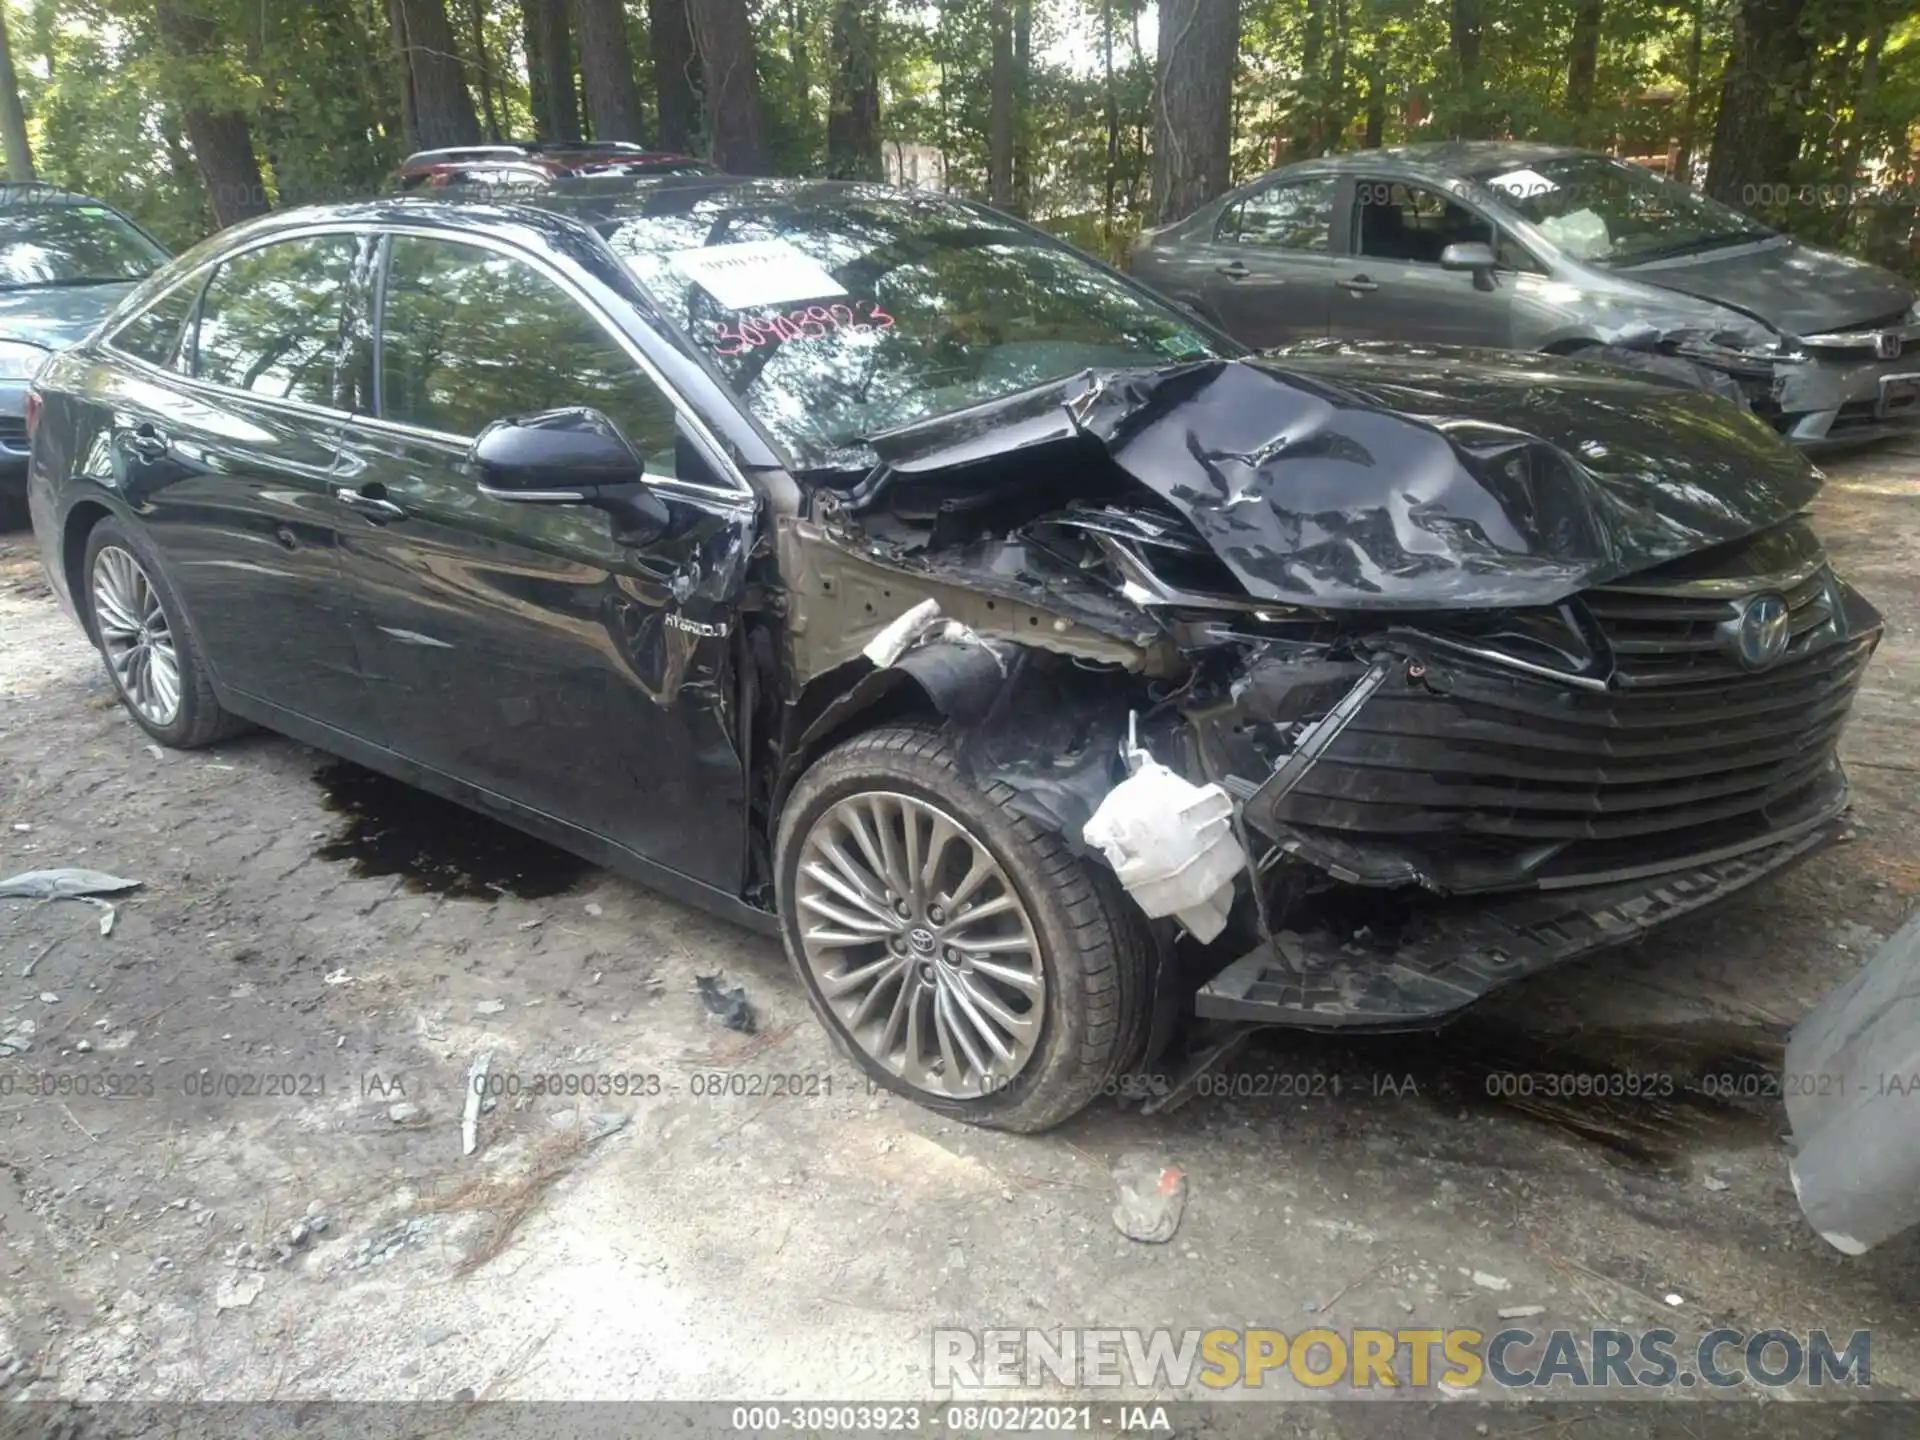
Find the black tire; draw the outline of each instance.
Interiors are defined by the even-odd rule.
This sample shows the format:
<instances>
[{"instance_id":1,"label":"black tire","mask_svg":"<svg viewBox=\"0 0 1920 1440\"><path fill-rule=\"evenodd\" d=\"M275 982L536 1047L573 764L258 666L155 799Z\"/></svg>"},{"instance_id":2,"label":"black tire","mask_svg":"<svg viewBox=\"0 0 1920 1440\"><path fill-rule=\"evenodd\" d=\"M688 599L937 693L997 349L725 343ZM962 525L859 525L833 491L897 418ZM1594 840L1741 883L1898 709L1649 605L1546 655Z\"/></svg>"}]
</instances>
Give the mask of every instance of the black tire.
<instances>
[{"instance_id":1,"label":"black tire","mask_svg":"<svg viewBox=\"0 0 1920 1440\"><path fill-rule=\"evenodd\" d=\"M150 543L135 530L114 519L102 519L89 533L80 572L71 585L76 602L87 616L90 631L123 707L136 723L160 744L175 749L197 749L247 729L247 723L223 710L216 699L191 624ZM179 671L179 704L171 722L163 725L146 716L132 700L107 656L95 607L95 575L100 556L110 546L133 556L143 571L165 617Z\"/></svg>"},{"instance_id":2,"label":"black tire","mask_svg":"<svg viewBox=\"0 0 1920 1440\"><path fill-rule=\"evenodd\" d=\"M1109 872L1070 853L1062 839L1015 811L1013 790L999 783L980 788L965 773L947 736L931 725L903 724L874 729L845 742L812 765L796 784L781 815L776 848L779 911L787 952L816 1012L839 1048L882 1087L967 1123L1020 1132L1043 1131L1078 1112L1139 1060L1151 1020L1154 939L1145 920ZM1002 1088L969 1099L940 1095L910 1085L865 1053L828 1004L802 950L795 890L804 840L815 823L836 803L862 792L904 793L939 807L970 831L1004 870L1031 919L1047 981L1039 1041L1022 1069Z\"/></svg>"}]
</instances>

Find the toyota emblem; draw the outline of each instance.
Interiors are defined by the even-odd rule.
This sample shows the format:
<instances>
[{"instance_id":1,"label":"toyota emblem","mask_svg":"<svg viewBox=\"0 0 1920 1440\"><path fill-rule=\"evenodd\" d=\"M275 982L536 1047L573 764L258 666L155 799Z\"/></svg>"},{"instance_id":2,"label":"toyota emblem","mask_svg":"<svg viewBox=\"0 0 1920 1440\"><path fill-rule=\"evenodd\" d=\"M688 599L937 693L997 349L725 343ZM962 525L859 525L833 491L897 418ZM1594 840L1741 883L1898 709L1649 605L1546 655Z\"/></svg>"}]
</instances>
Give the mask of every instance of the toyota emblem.
<instances>
[{"instance_id":1,"label":"toyota emblem","mask_svg":"<svg viewBox=\"0 0 1920 1440\"><path fill-rule=\"evenodd\" d=\"M1744 668L1755 671L1765 669L1778 662L1787 649L1791 639L1791 613L1785 597L1777 593L1767 592L1752 597L1746 601L1739 615L1722 626L1723 649Z\"/></svg>"}]
</instances>

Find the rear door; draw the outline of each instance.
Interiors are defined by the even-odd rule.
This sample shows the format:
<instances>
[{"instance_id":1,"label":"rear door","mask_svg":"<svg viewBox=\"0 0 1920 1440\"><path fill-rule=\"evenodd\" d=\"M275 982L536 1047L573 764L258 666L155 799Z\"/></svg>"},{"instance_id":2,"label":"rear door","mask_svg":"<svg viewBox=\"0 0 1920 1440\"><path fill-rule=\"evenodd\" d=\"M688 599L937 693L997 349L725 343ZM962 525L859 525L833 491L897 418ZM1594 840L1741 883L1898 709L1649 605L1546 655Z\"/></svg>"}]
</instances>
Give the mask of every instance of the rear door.
<instances>
[{"instance_id":1,"label":"rear door","mask_svg":"<svg viewBox=\"0 0 1920 1440\"><path fill-rule=\"evenodd\" d=\"M591 832L679 873L738 894L743 869L744 777L733 734L731 639L758 505L706 439L550 254L428 234L395 234L388 244L378 340L380 411L349 426L340 484L368 502L346 525L343 548L377 711L394 751L518 807ZM483 495L466 460L474 435L494 420L566 406L589 406L609 416L645 458L647 478L673 517L665 533L645 546L616 543L608 515L586 507L517 503Z\"/></svg>"},{"instance_id":2,"label":"rear door","mask_svg":"<svg viewBox=\"0 0 1920 1440\"><path fill-rule=\"evenodd\" d=\"M177 351L165 364L135 367L140 378L118 397L112 439L128 499L140 512L216 676L225 686L281 709L368 738L368 697L355 652L336 551L340 510L330 493L339 440L358 398L345 356L372 253L372 240L354 232L328 232L278 240L231 256L207 275ZM164 315L153 335L126 327L128 352L163 344Z\"/></svg>"},{"instance_id":3,"label":"rear door","mask_svg":"<svg viewBox=\"0 0 1920 1440\"><path fill-rule=\"evenodd\" d=\"M1341 258L1332 303L1331 334L1342 339L1400 340L1459 345L1509 347L1513 342L1513 255L1520 253L1480 212L1434 189L1385 178L1360 178L1350 188L1349 254ZM1483 241L1510 262L1486 283L1470 272L1442 269L1439 255L1449 243Z\"/></svg>"},{"instance_id":4,"label":"rear door","mask_svg":"<svg viewBox=\"0 0 1920 1440\"><path fill-rule=\"evenodd\" d=\"M1208 266L1202 277L1205 305L1234 337L1257 348L1301 340L1322 338L1327 334L1334 282L1341 262L1332 254L1331 235L1337 182L1329 176L1275 181L1223 210L1206 253Z\"/></svg>"}]
</instances>

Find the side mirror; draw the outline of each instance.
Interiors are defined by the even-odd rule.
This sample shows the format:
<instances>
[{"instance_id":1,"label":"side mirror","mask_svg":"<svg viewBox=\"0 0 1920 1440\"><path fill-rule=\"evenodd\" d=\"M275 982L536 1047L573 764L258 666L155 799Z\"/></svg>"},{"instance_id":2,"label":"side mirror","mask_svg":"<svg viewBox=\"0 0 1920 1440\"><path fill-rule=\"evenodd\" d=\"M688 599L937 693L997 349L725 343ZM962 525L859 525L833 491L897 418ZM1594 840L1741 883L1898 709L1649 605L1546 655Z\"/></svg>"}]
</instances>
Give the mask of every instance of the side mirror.
<instances>
[{"instance_id":1,"label":"side mirror","mask_svg":"<svg viewBox=\"0 0 1920 1440\"><path fill-rule=\"evenodd\" d=\"M1442 249L1439 263L1443 269L1473 272L1476 288L1492 289L1492 276L1497 262L1492 249L1485 241L1452 242Z\"/></svg>"},{"instance_id":2,"label":"side mirror","mask_svg":"<svg viewBox=\"0 0 1920 1440\"><path fill-rule=\"evenodd\" d=\"M529 504L580 504L606 511L614 521L614 538L622 544L644 544L660 536L671 520L665 504L643 482L643 460L606 416L589 408L569 408L504 419L487 426L476 438L468 455L482 493L496 500Z\"/></svg>"}]
</instances>

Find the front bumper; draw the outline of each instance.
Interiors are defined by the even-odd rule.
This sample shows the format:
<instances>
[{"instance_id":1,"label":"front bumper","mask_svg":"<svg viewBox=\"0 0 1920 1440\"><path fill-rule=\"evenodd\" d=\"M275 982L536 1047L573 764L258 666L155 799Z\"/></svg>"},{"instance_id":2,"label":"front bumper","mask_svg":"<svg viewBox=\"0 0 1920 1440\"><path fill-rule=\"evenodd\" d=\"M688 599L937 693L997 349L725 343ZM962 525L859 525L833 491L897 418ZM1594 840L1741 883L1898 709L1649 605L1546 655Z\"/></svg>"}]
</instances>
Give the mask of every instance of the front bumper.
<instances>
[{"instance_id":1,"label":"front bumper","mask_svg":"<svg viewBox=\"0 0 1920 1440\"><path fill-rule=\"evenodd\" d=\"M25 492L30 454L25 417L25 400L29 386L27 382L0 381L0 497L22 497Z\"/></svg>"},{"instance_id":2,"label":"front bumper","mask_svg":"<svg viewBox=\"0 0 1920 1440\"><path fill-rule=\"evenodd\" d=\"M1434 903L1416 912L1391 946L1374 949L1334 934L1282 933L1229 965L1198 992L1193 1006L1199 1017L1322 1029L1395 1030L1429 1025L1506 985L1564 962L1636 939L1652 929L1707 906L1814 853L1836 839L1847 790L1840 783L1828 818L1763 848L1658 876L1566 890L1527 892L1491 899Z\"/></svg>"},{"instance_id":3,"label":"front bumper","mask_svg":"<svg viewBox=\"0 0 1920 1440\"><path fill-rule=\"evenodd\" d=\"M1793 442L1810 448L1855 444L1920 433L1920 341L1897 356L1882 360L1864 352L1816 351L1803 360L1776 361L1770 401L1774 422Z\"/></svg>"},{"instance_id":4,"label":"front bumper","mask_svg":"<svg viewBox=\"0 0 1920 1440\"><path fill-rule=\"evenodd\" d=\"M1833 839L1849 800L1837 742L1882 626L1877 612L1819 562L1755 579L1675 576L1586 592L1529 630L1510 612L1505 637L1470 648L1448 633L1399 626L1343 655L1264 652L1220 703L1188 712L1200 769L1235 798L1255 880L1243 890L1238 955L1198 993L1202 1017L1317 1027L1405 1028L1434 1021L1527 974L1638 936L1804 858ZM1750 672L1725 653L1725 625L1745 612L1743 595L1780 593L1790 638L1770 668ZM1557 674L1519 657L1523 640L1590 641L1578 672Z\"/></svg>"}]
</instances>

